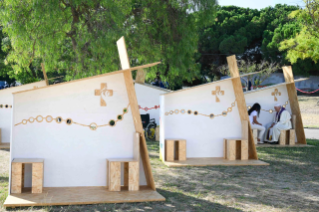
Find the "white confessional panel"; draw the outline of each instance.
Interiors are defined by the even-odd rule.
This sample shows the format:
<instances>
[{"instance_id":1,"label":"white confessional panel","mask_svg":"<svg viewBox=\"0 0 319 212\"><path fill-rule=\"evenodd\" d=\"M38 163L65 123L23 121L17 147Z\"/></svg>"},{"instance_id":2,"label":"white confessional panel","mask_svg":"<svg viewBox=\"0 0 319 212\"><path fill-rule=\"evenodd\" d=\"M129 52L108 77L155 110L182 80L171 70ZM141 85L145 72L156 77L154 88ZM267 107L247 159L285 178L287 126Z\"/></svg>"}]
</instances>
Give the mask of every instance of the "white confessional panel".
<instances>
[{"instance_id":1,"label":"white confessional panel","mask_svg":"<svg viewBox=\"0 0 319 212\"><path fill-rule=\"evenodd\" d=\"M241 137L241 122L238 110L237 105L225 116L214 117L213 119L201 115L187 114L187 110L198 111L198 113L208 115L212 113L216 115L226 111L236 99L231 80L218 83L213 83L208 85L190 89L162 96L161 103L163 106L161 116L163 122L164 128L162 132L161 149L165 148L164 139L187 139L187 157L223 157L223 138L237 138ZM212 91L217 89L215 88L220 85L221 90L226 93L223 95L219 95L220 102L216 102L216 97L212 95ZM165 113L177 110L186 109L186 114L180 114L166 115Z\"/></svg>"},{"instance_id":2,"label":"white confessional panel","mask_svg":"<svg viewBox=\"0 0 319 212\"><path fill-rule=\"evenodd\" d=\"M0 119L1 139L2 143L10 143L11 128L12 122L12 118L11 120L12 114L12 109L13 108L9 107L13 105L13 98L12 93L20 91L32 89L35 87L41 87L46 86L46 85L45 81L39 81L41 82L32 83L24 85L8 88L0 90L0 105L2 105L2 108L0 108ZM6 105L8 105L7 109Z\"/></svg>"},{"instance_id":3,"label":"white confessional panel","mask_svg":"<svg viewBox=\"0 0 319 212\"><path fill-rule=\"evenodd\" d=\"M245 98L247 106L253 106L253 104L258 103L261 105L261 109L268 110L266 111L273 110L274 112L274 107L277 103L281 105L287 104L285 103L288 102L286 108L291 114L291 109L288 95L286 85L279 85L279 86L272 88L262 90L245 94ZM271 113L265 111L261 111L259 118L258 116L258 121L264 125L273 121L273 119L276 113L275 112ZM271 94L276 90L274 89L278 89L278 92L280 92L280 97L279 94L276 95L277 101L275 101L275 97Z\"/></svg>"},{"instance_id":4,"label":"white confessional panel","mask_svg":"<svg viewBox=\"0 0 319 212\"><path fill-rule=\"evenodd\" d=\"M13 141L11 151L11 159L16 158L44 158L44 187L96 186L106 186L107 179L106 166L106 158L133 158L133 138L135 130L130 106L127 114L124 114L122 121L118 121L115 126L100 127L95 130L91 130L88 126L82 126L75 124L68 125L64 122L58 124L54 119L50 124L45 120L39 123L35 120L33 123L21 124L17 126L13 126ZM86 125L89 125L94 122L98 125L108 124L110 120L117 120L117 116L123 113L123 109L128 107L129 101L125 84L123 74L112 75L58 85L47 88L41 89L30 92L15 94L14 107L14 124L20 123L24 119L35 118L39 115L45 117L50 115L54 118L59 116L64 119L71 118L74 122ZM104 97L107 107L100 106L100 96L95 96L95 89L100 89L101 83L107 83L107 89L113 90L113 96ZM142 166L140 172L140 184L145 186L145 178Z\"/></svg>"}]
</instances>

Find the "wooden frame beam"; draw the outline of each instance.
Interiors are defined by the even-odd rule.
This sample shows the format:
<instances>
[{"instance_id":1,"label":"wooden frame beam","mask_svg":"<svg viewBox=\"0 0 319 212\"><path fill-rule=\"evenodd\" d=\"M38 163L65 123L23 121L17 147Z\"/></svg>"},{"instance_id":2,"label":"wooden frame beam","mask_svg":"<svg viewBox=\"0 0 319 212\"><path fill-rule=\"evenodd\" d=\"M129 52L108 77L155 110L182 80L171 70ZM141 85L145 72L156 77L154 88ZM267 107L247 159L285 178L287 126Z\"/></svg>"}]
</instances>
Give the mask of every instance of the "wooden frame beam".
<instances>
[{"instance_id":1,"label":"wooden frame beam","mask_svg":"<svg viewBox=\"0 0 319 212\"><path fill-rule=\"evenodd\" d=\"M248 147L249 159L254 159L258 160L258 158L256 148L254 141L252 129L249 120L248 112L247 111L247 107L242 87L241 81L239 77L239 72L235 55L233 55L226 58L229 66L231 77L235 77L232 80L233 87L236 99L240 117L242 121L247 121L248 123Z\"/></svg>"},{"instance_id":2,"label":"wooden frame beam","mask_svg":"<svg viewBox=\"0 0 319 212\"><path fill-rule=\"evenodd\" d=\"M138 69L140 70L137 70L135 81L137 83L145 84L143 83L145 83L146 71L142 69Z\"/></svg>"},{"instance_id":3,"label":"wooden frame beam","mask_svg":"<svg viewBox=\"0 0 319 212\"><path fill-rule=\"evenodd\" d=\"M140 153L144 169L145 176L147 183L147 184L152 190L156 190L150 163L147 147L146 140L144 136L144 130L143 128L137 100L135 89L131 72L129 71L130 72L125 72L123 73L126 86L129 100L133 118L136 132L138 132L140 135L141 140L140 145ZM129 59L128 56L124 37L122 37L117 41L117 45L122 69L130 69Z\"/></svg>"},{"instance_id":4,"label":"wooden frame beam","mask_svg":"<svg viewBox=\"0 0 319 212\"><path fill-rule=\"evenodd\" d=\"M46 73L45 68L43 63L41 63L41 65L44 77L45 81L47 86L49 86L49 81Z\"/></svg>"},{"instance_id":5,"label":"wooden frame beam","mask_svg":"<svg viewBox=\"0 0 319 212\"><path fill-rule=\"evenodd\" d=\"M297 143L300 144L307 144L301 114L298 100L297 93L294 80L292 68L291 66L285 66L283 67L282 67L284 75L285 80L287 84L286 85L287 90L291 109L292 114L297 116L296 117L295 131L297 138Z\"/></svg>"}]
</instances>

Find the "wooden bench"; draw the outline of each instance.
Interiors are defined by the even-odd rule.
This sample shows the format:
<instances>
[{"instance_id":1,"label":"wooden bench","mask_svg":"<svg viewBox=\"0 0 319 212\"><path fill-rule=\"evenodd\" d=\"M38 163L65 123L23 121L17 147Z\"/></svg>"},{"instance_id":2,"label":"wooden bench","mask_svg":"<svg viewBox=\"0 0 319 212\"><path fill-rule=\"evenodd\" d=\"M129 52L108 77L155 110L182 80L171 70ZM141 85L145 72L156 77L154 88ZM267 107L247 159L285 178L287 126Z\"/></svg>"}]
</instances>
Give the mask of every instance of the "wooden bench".
<instances>
[{"instance_id":1,"label":"wooden bench","mask_svg":"<svg viewBox=\"0 0 319 212\"><path fill-rule=\"evenodd\" d=\"M111 191L121 191L121 171L122 169L121 167L123 164L124 168L124 186L128 186L128 190L131 191L138 191L139 189L139 173L140 143L140 135L139 133L135 133L134 137L133 146L133 158L124 158L108 159L106 160L107 164L107 178L108 190Z\"/></svg>"},{"instance_id":2,"label":"wooden bench","mask_svg":"<svg viewBox=\"0 0 319 212\"><path fill-rule=\"evenodd\" d=\"M181 161L185 161L186 159L186 140L182 139L166 139L165 142L166 142L165 147L165 160L168 161L174 161L176 160Z\"/></svg>"},{"instance_id":3,"label":"wooden bench","mask_svg":"<svg viewBox=\"0 0 319 212\"><path fill-rule=\"evenodd\" d=\"M31 192L34 193L42 193L43 189L43 175L44 159L37 159L21 158L17 158L12 161L11 174L11 193L22 193L22 191L24 187L25 165L26 164L32 164L32 187Z\"/></svg>"},{"instance_id":4,"label":"wooden bench","mask_svg":"<svg viewBox=\"0 0 319 212\"><path fill-rule=\"evenodd\" d=\"M248 160L248 121L244 120L242 122L242 138L234 138L224 139L224 159L229 160Z\"/></svg>"},{"instance_id":5,"label":"wooden bench","mask_svg":"<svg viewBox=\"0 0 319 212\"><path fill-rule=\"evenodd\" d=\"M292 146L295 145L295 137L296 139L295 133L296 119L296 115L292 115L291 121L292 123L292 129L285 130L281 130L279 141L279 145L288 145Z\"/></svg>"}]
</instances>

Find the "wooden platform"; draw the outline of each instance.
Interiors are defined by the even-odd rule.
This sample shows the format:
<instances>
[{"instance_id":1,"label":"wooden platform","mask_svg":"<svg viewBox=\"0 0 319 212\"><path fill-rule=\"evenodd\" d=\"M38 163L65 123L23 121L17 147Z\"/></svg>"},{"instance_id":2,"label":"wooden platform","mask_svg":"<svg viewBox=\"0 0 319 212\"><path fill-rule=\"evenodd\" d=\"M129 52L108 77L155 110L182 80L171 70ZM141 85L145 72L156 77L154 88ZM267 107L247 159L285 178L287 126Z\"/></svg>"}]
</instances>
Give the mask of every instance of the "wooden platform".
<instances>
[{"instance_id":1,"label":"wooden platform","mask_svg":"<svg viewBox=\"0 0 319 212\"><path fill-rule=\"evenodd\" d=\"M265 166L269 165L269 164L259 160L232 160L234 161L227 160L223 158L187 158L187 160L185 161L166 161L163 163L169 167L174 167L193 166Z\"/></svg>"},{"instance_id":2,"label":"wooden platform","mask_svg":"<svg viewBox=\"0 0 319 212\"><path fill-rule=\"evenodd\" d=\"M31 194L31 192L27 190L26 193L16 194L12 194L8 196L4 204L4 207L36 206L63 205L73 205L88 204L111 203L121 203L138 202L161 201L165 201L165 198L157 192L145 187L141 186L139 191L127 191L124 187L123 191L116 192L112 192L108 191L107 187L57 187L49 188L47 187L43 188L43 193L39 194Z\"/></svg>"},{"instance_id":3,"label":"wooden platform","mask_svg":"<svg viewBox=\"0 0 319 212\"><path fill-rule=\"evenodd\" d=\"M286 147L290 148L299 147L313 147L315 146L304 144L299 144L291 145L287 145L271 144L265 143L263 144L257 144L256 147L273 147L278 148L276 147L281 148Z\"/></svg>"},{"instance_id":4,"label":"wooden platform","mask_svg":"<svg viewBox=\"0 0 319 212\"><path fill-rule=\"evenodd\" d=\"M0 143L0 149L10 149L10 143Z\"/></svg>"}]
</instances>

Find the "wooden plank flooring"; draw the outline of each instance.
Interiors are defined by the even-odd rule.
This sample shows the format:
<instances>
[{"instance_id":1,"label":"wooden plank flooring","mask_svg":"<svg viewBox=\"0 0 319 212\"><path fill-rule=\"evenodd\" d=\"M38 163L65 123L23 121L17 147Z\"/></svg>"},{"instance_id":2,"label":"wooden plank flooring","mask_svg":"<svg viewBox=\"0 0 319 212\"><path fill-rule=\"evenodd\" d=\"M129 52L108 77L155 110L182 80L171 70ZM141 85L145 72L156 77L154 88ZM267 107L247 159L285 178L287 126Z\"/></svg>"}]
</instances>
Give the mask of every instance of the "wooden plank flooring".
<instances>
[{"instance_id":1,"label":"wooden plank flooring","mask_svg":"<svg viewBox=\"0 0 319 212\"><path fill-rule=\"evenodd\" d=\"M269 165L269 164L259 160L237 160L229 161L231 160L226 160L223 158L187 158L187 160L185 161L166 161L163 163L169 167L174 167L193 166L262 166Z\"/></svg>"},{"instance_id":2,"label":"wooden plank flooring","mask_svg":"<svg viewBox=\"0 0 319 212\"><path fill-rule=\"evenodd\" d=\"M43 188L43 193L39 194L24 193L18 194L12 194L8 196L4 204L5 207L33 206L65 205L95 204L104 203L122 203L137 202L160 201L165 201L164 197L155 191L145 187L141 186L139 191L129 191L125 190L116 192L108 191L107 187L57 187L49 188L47 187Z\"/></svg>"}]
</instances>

